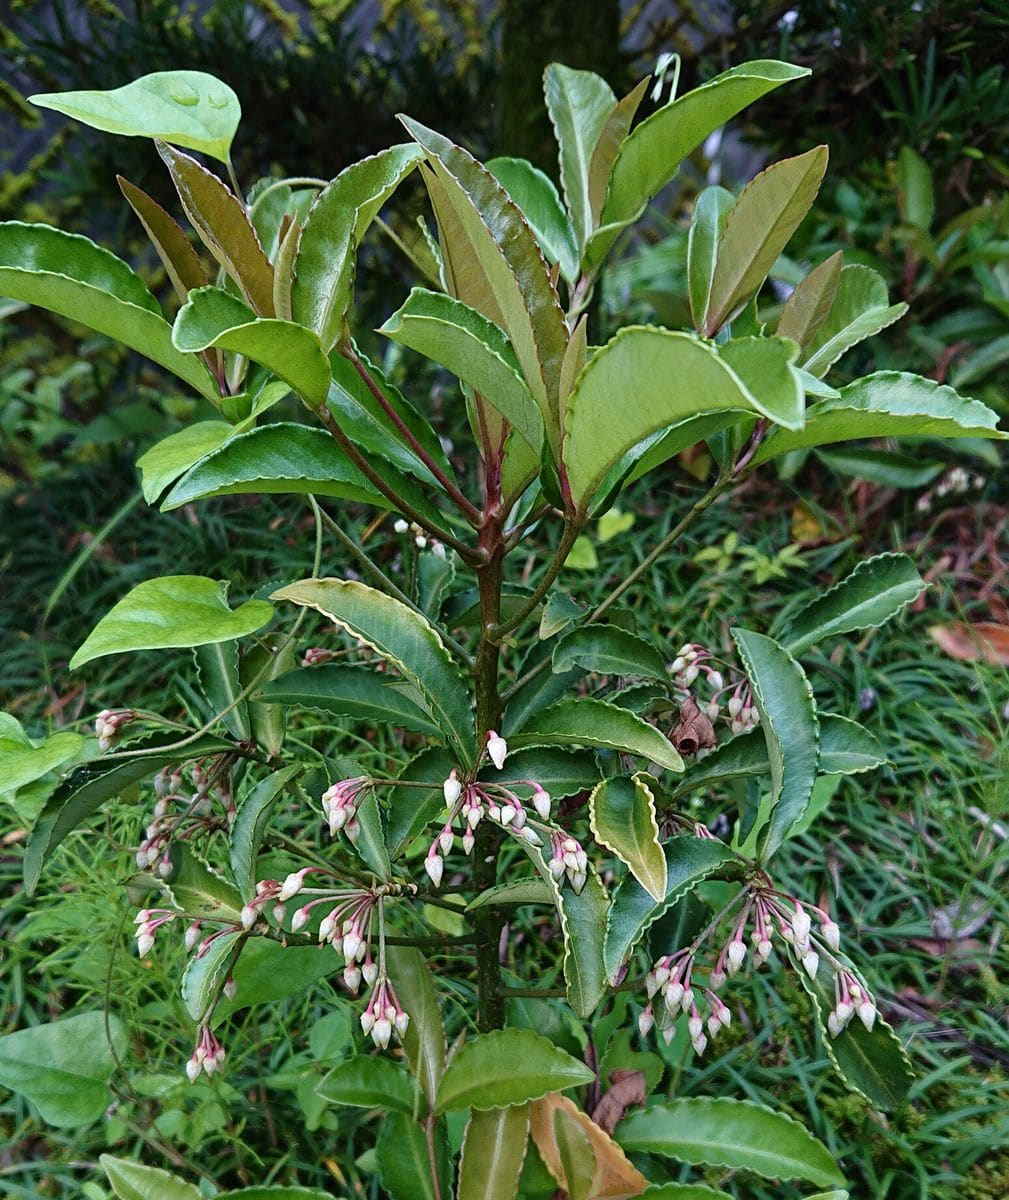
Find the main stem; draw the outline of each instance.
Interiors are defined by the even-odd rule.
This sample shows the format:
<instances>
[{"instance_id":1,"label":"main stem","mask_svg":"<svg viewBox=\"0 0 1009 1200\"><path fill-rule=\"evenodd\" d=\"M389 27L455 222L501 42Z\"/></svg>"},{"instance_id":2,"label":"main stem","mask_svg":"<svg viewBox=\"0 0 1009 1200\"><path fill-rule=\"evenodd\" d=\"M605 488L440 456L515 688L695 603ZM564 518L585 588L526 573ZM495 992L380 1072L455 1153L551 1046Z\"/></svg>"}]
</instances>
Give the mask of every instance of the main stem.
<instances>
[{"instance_id":1,"label":"main stem","mask_svg":"<svg viewBox=\"0 0 1009 1200\"><path fill-rule=\"evenodd\" d=\"M505 552L500 502L490 497L482 520L478 545L487 557L477 569L481 618L481 635L473 670L476 699L476 730L478 754L485 744L488 731L499 728L502 706L499 686L500 644L492 637L500 621ZM504 921L500 909L489 907L479 909L474 923L478 998L478 1026L482 1033L502 1027L504 1022L504 1001L500 994L499 944ZM489 820L484 820L476 828L473 855L473 886L475 896L495 884L499 833Z\"/></svg>"}]
</instances>

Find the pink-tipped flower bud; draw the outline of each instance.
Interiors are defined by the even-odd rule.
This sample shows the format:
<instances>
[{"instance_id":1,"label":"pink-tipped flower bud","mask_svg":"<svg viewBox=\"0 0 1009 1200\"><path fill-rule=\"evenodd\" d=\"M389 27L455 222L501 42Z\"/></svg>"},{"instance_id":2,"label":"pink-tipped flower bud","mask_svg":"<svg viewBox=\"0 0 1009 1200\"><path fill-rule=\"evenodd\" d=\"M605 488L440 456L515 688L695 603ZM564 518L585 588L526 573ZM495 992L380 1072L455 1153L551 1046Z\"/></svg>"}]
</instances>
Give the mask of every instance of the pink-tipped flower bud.
<instances>
[{"instance_id":1,"label":"pink-tipped flower bud","mask_svg":"<svg viewBox=\"0 0 1009 1200\"><path fill-rule=\"evenodd\" d=\"M698 1057L702 1057L708 1045L708 1038L702 1033L697 1037L692 1039L692 1044L694 1051Z\"/></svg>"},{"instance_id":2,"label":"pink-tipped flower bud","mask_svg":"<svg viewBox=\"0 0 1009 1200\"><path fill-rule=\"evenodd\" d=\"M392 1024L386 1017L382 1016L375 1023L371 1031L372 1040L376 1047L383 1050L387 1048L390 1042L392 1033Z\"/></svg>"},{"instance_id":3,"label":"pink-tipped flower bud","mask_svg":"<svg viewBox=\"0 0 1009 1200\"><path fill-rule=\"evenodd\" d=\"M475 844L475 838L468 826L461 839L462 848L465 854L471 853Z\"/></svg>"},{"instance_id":4,"label":"pink-tipped flower bud","mask_svg":"<svg viewBox=\"0 0 1009 1200\"><path fill-rule=\"evenodd\" d=\"M587 881L587 875L585 872L577 871L569 875L569 881L572 889L576 895L580 895Z\"/></svg>"},{"instance_id":5,"label":"pink-tipped flower bud","mask_svg":"<svg viewBox=\"0 0 1009 1200\"><path fill-rule=\"evenodd\" d=\"M288 901L300 892L304 881L305 876L311 868L306 868L289 874L284 881L279 894L279 901L284 902Z\"/></svg>"},{"instance_id":6,"label":"pink-tipped flower bud","mask_svg":"<svg viewBox=\"0 0 1009 1200\"><path fill-rule=\"evenodd\" d=\"M651 1031L654 1025L654 1016L650 1003L638 1016L638 1025L640 1036L645 1039Z\"/></svg>"},{"instance_id":7,"label":"pink-tipped flower bud","mask_svg":"<svg viewBox=\"0 0 1009 1200\"><path fill-rule=\"evenodd\" d=\"M349 933L345 934L342 940L342 953L348 964L352 963L359 955L363 948L362 940L355 930L351 930Z\"/></svg>"},{"instance_id":8,"label":"pink-tipped flower bud","mask_svg":"<svg viewBox=\"0 0 1009 1200\"><path fill-rule=\"evenodd\" d=\"M462 794L462 785L458 778L456 770L452 769L448 777L443 784L443 794L446 803L450 808L456 804Z\"/></svg>"},{"instance_id":9,"label":"pink-tipped flower bud","mask_svg":"<svg viewBox=\"0 0 1009 1200\"><path fill-rule=\"evenodd\" d=\"M360 836L361 830L360 823L356 820L351 820L344 828L345 834L352 843L356 843Z\"/></svg>"},{"instance_id":10,"label":"pink-tipped flower bud","mask_svg":"<svg viewBox=\"0 0 1009 1200\"><path fill-rule=\"evenodd\" d=\"M871 1032L875 1023L876 1015L876 1010L872 1000L865 996L859 1003L856 1010L858 1016L867 1031Z\"/></svg>"},{"instance_id":11,"label":"pink-tipped flower bud","mask_svg":"<svg viewBox=\"0 0 1009 1200\"><path fill-rule=\"evenodd\" d=\"M452 830L448 825L442 831L438 839L438 843L441 853L446 856L451 852L454 842L454 835Z\"/></svg>"},{"instance_id":12,"label":"pink-tipped flower bud","mask_svg":"<svg viewBox=\"0 0 1009 1200\"><path fill-rule=\"evenodd\" d=\"M191 1084L195 1083L201 1073L202 1065L200 1061L194 1056L188 1060L185 1067L185 1071L188 1079Z\"/></svg>"},{"instance_id":13,"label":"pink-tipped flower bud","mask_svg":"<svg viewBox=\"0 0 1009 1200\"><path fill-rule=\"evenodd\" d=\"M663 996L666 1007L672 1015L679 1009L684 993L684 989L682 983L677 980L668 984L663 991Z\"/></svg>"},{"instance_id":14,"label":"pink-tipped flower bud","mask_svg":"<svg viewBox=\"0 0 1009 1200\"><path fill-rule=\"evenodd\" d=\"M703 1021L699 1014L695 1012L688 1020L688 1029L691 1040L695 1040L702 1034L704 1025Z\"/></svg>"},{"instance_id":15,"label":"pink-tipped flower bud","mask_svg":"<svg viewBox=\"0 0 1009 1200\"><path fill-rule=\"evenodd\" d=\"M741 939L737 938L729 943L727 951L726 962L726 967L727 973L731 976L736 974L742 965L746 955L746 947Z\"/></svg>"},{"instance_id":16,"label":"pink-tipped flower bud","mask_svg":"<svg viewBox=\"0 0 1009 1200\"><path fill-rule=\"evenodd\" d=\"M370 1034L376 1019L374 1014L370 1008L364 1011L361 1015L360 1020L361 1027L363 1032L366 1036Z\"/></svg>"},{"instance_id":17,"label":"pink-tipped flower bud","mask_svg":"<svg viewBox=\"0 0 1009 1200\"><path fill-rule=\"evenodd\" d=\"M726 983L727 977L725 972L716 968L710 973L709 980L709 987L714 991L719 991Z\"/></svg>"},{"instance_id":18,"label":"pink-tipped flower bud","mask_svg":"<svg viewBox=\"0 0 1009 1200\"><path fill-rule=\"evenodd\" d=\"M286 910L284 905L278 902L272 906L272 915L274 920L278 925L283 923L286 918Z\"/></svg>"},{"instance_id":19,"label":"pink-tipped flower bud","mask_svg":"<svg viewBox=\"0 0 1009 1200\"><path fill-rule=\"evenodd\" d=\"M499 770L503 769L508 750L506 741L496 731L490 730L487 736L487 751L489 756L497 769Z\"/></svg>"},{"instance_id":20,"label":"pink-tipped flower bud","mask_svg":"<svg viewBox=\"0 0 1009 1200\"><path fill-rule=\"evenodd\" d=\"M139 957L144 958L154 946L155 939L152 933L145 930L137 935L137 948Z\"/></svg>"},{"instance_id":21,"label":"pink-tipped flower bud","mask_svg":"<svg viewBox=\"0 0 1009 1200\"><path fill-rule=\"evenodd\" d=\"M565 865L563 857L555 857L550 860L548 867L553 878L558 880L565 874Z\"/></svg>"},{"instance_id":22,"label":"pink-tipped flower bud","mask_svg":"<svg viewBox=\"0 0 1009 1200\"><path fill-rule=\"evenodd\" d=\"M827 1022L827 1026L829 1034L832 1038L836 1038L844 1030L844 1025L837 1016L836 1012L833 1011L828 1014Z\"/></svg>"},{"instance_id":23,"label":"pink-tipped flower bud","mask_svg":"<svg viewBox=\"0 0 1009 1200\"><path fill-rule=\"evenodd\" d=\"M198 922L192 922L187 928L185 932L184 939L185 948L187 952L192 950L200 939L201 929L201 924Z\"/></svg>"},{"instance_id":24,"label":"pink-tipped flower bud","mask_svg":"<svg viewBox=\"0 0 1009 1200\"><path fill-rule=\"evenodd\" d=\"M374 985L378 975L378 965L373 961L367 961L361 968L363 978L365 983L370 987Z\"/></svg>"},{"instance_id":25,"label":"pink-tipped flower bud","mask_svg":"<svg viewBox=\"0 0 1009 1200\"><path fill-rule=\"evenodd\" d=\"M482 808L479 803L474 803L467 807L465 816L468 825L472 830L478 825L483 815Z\"/></svg>"},{"instance_id":26,"label":"pink-tipped flower bud","mask_svg":"<svg viewBox=\"0 0 1009 1200\"><path fill-rule=\"evenodd\" d=\"M855 1010L853 1004L843 1000L836 1005L835 1013L839 1022L842 1027L846 1026L854 1014Z\"/></svg>"},{"instance_id":27,"label":"pink-tipped flower bud","mask_svg":"<svg viewBox=\"0 0 1009 1200\"><path fill-rule=\"evenodd\" d=\"M296 910L293 915L291 921L291 928L292 932L297 932L307 924L311 916L311 909L308 904Z\"/></svg>"},{"instance_id":28,"label":"pink-tipped flower bud","mask_svg":"<svg viewBox=\"0 0 1009 1200\"><path fill-rule=\"evenodd\" d=\"M516 808L508 802L500 808L499 820L502 825L507 826L512 822L516 815Z\"/></svg>"},{"instance_id":29,"label":"pink-tipped flower bud","mask_svg":"<svg viewBox=\"0 0 1009 1200\"><path fill-rule=\"evenodd\" d=\"M534 846L541 846L543 843L542 839L537 832L527 825L517 829L513 823L512 830L513 836L525 841Z\"/></svg>"},{"instance_id":30,"label":"pink-tipped flower bud","mask_svg":"<svg viewBox=\"0 0 1009 1200\"><path fill-rule=\"evenodd\" d=\"M362 976L360 968L351 963L346 966L342 976L343 984L351 994L356 995L360 987Z\"/></svg>"},{"instance_id":31,"label":"pink-tipped flower bud","mask_svg":"<svg viewBox=\"0 0 1009 1200\"><path fill-rule=\"evenodd\" d=\"M722 676L717 670L713 670L708 673L708 682L712 691L717 692L722 690L724 686L724 681Z\"/></svg>"},{"instance_id":32,"label":"pink-tipped flower bud","mask_svg":"<svg viewBox=\"0 0 1009 1200\"><path fill-rule=\"evenodd\" d=\"M791 921L791 925L795 940L795 946L803 951L808 943L811 926L811 921L809 915L801 905L796 905Z\"/></svg>"},{"instance_id":33,"label":"pink-tipped flower bud","mask_svg":"<svg viewBox=\"0 0 1009 1200\"><path fill-rule=\"evenodd\" d=\"M240 918L243 929L250 930L254 925L258 917L258 910L250 905L244 905L241 911Z\"/></svg>"},{"instance_id":34,"label":"pink-tipped flower bud","mask_svg":"<svg viewBox=\"0 0 1009 1200\"><path fill-rule=\"evenodd\" d=\"M238 990L236 981L233 977L229 977L226 981L223 990L225 997L230 1000L234 1000Z\"/></svg>"},{"instance_id":35,"label":"pink-tipped flower bud","mask_svg":"<svg viewBox=\"0 0 1009 1200\"><path fill-rule=\"evenodd\" d=\"M721 1028L721 1023L718 1017L713 1012L708 1018L706 1024L709 1036L713 1038L715 1037Z\"/></svg>"},{"instance_id":36,"label":"pink-tipped flower bud","mask_svg":"<svg viewBox=\"0 0 1009 1200\"><path fill-rule=\"evenodd\" d=\"M727 707L730 718L736 720L742 711L743 703L741 698L737 696L733 696L728 702Z\"/></svg>"},{"instance_id":37,"label":"pink-tipped flower bud","mask_svg":"<svg viewBox=\"0 0 1009 1200\"><path fill-rule=\"evenodd\" d=\"M409 1015L403 1010L399 1010L394 1019L393 1024L398 1037L402 1039L406 1032L409 1026Z\"/></svg>"},{"instance_id":38,"label":"pink-tipped flower bud","mask_svg":"<svg viewBox=\"0 0 1009 1200\"><path fill-rule=\"evenodd\" d=\"M840 946L840 930L838 925L829 917L821 923L820 932L824 942L833 951L838 951Z\"/></svg>"},{"instance_id":39,"label":"pink-tipped flower bud","mask_svg":"<svg viewBox=\"0 0 1009 1200\"><path fill-rule=\"evenodd\" d=\"M430 854L425 858L424 865L425 870L429 876L435 888L439 888L442 880L444 863L442 858L438 853Z\"/></svg>"},{"instance_id":40,"label":"pink-tipped flower bud","mask_svg":"<svg viewBox=\"0 0 1009 1200\"><path fill-rule=\"evenodd\" d=\"M532 803L537 813L540 817L544 821L549 819L551 808L551 799L548 793L541 787L537 784L534 788L532 799Z\"/></svg>"},{"instance_id":41,"label":"pink-tipped flower bud","mask_svg":"<svg viewBox=\"0 0 1009 1200\"><path fill-rule=\"evenodd\" d=\"M820 958L818 954L813 950L809 950L802 958L802 965L811 979L815 979L817 974Z\"/></svg>"}]
</instances>

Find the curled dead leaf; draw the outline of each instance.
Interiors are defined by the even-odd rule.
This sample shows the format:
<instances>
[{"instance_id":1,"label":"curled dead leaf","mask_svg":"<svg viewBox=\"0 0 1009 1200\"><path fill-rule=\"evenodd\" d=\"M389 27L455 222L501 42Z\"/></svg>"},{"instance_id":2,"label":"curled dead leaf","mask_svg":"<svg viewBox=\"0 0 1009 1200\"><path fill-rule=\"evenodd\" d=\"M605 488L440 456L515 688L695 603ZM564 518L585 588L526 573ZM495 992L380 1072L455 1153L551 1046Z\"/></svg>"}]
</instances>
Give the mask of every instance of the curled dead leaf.
<instances>
[{"instance_id":1,"label":"curled dead leaf","mask_svg":"<svg viewBox=\"0 0 1009 1200\"><path fill-rule=\"evenodd\" d=\"M1009 625L992 622L979 622L971 624L959 622L946 625L936 625L929 628L929 634L944 653L953 658L964 661L982 661L993 664L1009 666Z\"/></svg>"},{"instance_id":2,"label":"curled dead leaf","mask_svg":"<svg viewBox=\"0 0 1009 1200\"><path fill-rule=\"evenodd\" d=\"M698 750L712 748L716 743L715 730L707 714L702 711L692 697L688 697L681 706L677 722L669 734L670 740L680 753L688 756L696 754Z\"/></svg>"},{"instance_id":3,"label":"curled dead leaf","mask_svg":"<svg viewBox=\"0 0 1009 1200\"><path fill-rule=\"evenodd\" d=\"M587 1140L596 1164L590 1182L571 1181L578 1191L578 1200L629 1200L640 1195L649 1182L627 1159L621 1147L567 1097L554 1093L532 1103L530 1107L530 1133L546 1168L563 1189L570 1190L563 1163L573 1142L582 1145ZM583 1176L583 1163L579 1163L579 1175ZM558 1129L565 1146L559 1145Z\"/></svg>"}]
</instances>

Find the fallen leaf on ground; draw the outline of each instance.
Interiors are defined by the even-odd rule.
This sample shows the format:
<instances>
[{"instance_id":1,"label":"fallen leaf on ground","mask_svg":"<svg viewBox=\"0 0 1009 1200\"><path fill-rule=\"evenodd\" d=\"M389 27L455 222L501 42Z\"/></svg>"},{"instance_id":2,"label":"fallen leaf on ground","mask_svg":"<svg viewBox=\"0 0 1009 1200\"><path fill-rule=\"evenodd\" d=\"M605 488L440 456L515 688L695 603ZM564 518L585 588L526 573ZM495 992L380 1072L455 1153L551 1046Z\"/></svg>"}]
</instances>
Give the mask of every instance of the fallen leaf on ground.
<instances>
[{"instance_id":1,"label":"fallen leaf on ground","mask_svg":"<svg viewBox=\"0 0 1009 1200\"><path fill-rule=\"evenodd\" d=\"M980 622L972 624L958 622L942 626L937 625L929 628L929 634L945 654L956 659L966 661L984 661L992 664L1009 666L1009 626L993 622Z\"/></svg>"}]
</instances>

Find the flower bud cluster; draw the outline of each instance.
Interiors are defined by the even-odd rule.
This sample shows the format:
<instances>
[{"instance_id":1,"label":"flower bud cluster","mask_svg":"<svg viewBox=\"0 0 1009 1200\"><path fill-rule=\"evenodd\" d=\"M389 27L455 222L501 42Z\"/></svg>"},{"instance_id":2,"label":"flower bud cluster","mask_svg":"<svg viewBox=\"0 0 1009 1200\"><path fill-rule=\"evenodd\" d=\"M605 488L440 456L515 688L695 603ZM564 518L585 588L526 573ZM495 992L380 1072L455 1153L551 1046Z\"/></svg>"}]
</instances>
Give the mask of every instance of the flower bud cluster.
<instances>
[{"instance_id":1,"label":"flower bud cluster","mask_svg":"<svg viewBox=\"0 0 1009 1200\"><path fill-rule=\"evenodd\" d=\"M225 773L216 766L217 760L212 759L163 770L156 775L153 782L155 798L153 813L135 857L138 868L145 871L154 868L163 879L171 873L170 851L173 841L187 840L198 834L228 828L234 819L236 808Z\"/></svg>"},{"instance_id":2,"label":"flower bud cluster","mask_svg":"<svg viewBox=\"0 0 1009 1200\"><path fill-rule=\"evenodd\" d=\"M209 1077L213 1075L225 1061L225 1052L223 1047L207 1024L200 1026L193 1055L186 1063L186 1073L190 1083L195 1083L202 1071Z\"/></svg>"},{"instance_id":3,"label":"flower bud cluster","mask_svg":"<svg viewBox=\"0 0 1009 1200\"><path fill-rule=\"evenodd\" d=\"M856 1014L868 1030L872 1029L876 1013L875 1004L865 984L836 955L840 946L840 928L825 911L774 890L769 884L758 883L741 893L742 913L734 920L727 940L715 954L707 945L717 933L718 919L691 945L658 959L645 979L648 1004L639 1017L639 1029L645 1037L656 1024L667 1042L672 1041L679 1018L685 1016L693 1048L698 1055L703 1054L711 1038L731 1024L731 1014L717 993L743 968L748 956L752 967L759 968L771 956L777 938L791 950L790 958L812 979L822 976L822 965L828 966L833 976L836 1006L827 1019L829 1034L835 1038ZM700 968L707 975L703 987L693 981L698 958L702 953L708 962ZM701 1005L708 1011L705 1021Z\"/></svg>"},{"instance_id":4,"label":"flower bud cluster","mask_svg":"<svg viewBox=\"0 0 1009 1200\"><path fill-rule=\"evenodd\" d=\"M712 665L714 657L702 644L687 643L680 647L670 669L679 688L690 695L699 677L703 677L710 691L710 696L707 700L699 699L698 704L710 721L716 721L722 714L722 701L726 692L732 692L727 704L727 716L733 735L749 731L759 723L759 713L753 701L750 687L744 682L726 684L723 674Z\"/></svg>"},{"instance_id":5,"label":"flower bud cluster","mask_svg":"<svg viewBox=\"0 0 1009 1200\"><path fill-rule=\"evenodd\" d=\"M95 731L99 744L99 748L103 752L109 749L117 738L119 729L126 724L137 719L137 713L132 710L102 710L98 715L95 721Z\"/></svg>"},{"instance_id":6,"label":"flower bud cluster","mask_svg":"<svg viewBox=\"0 0 1009 1200\"><path fill-rule=\"evenodd\" d=\"M366 777L358 777L341 781L328 788L322 797L321 802L324 814L328 821L330 836L335 837L341 828L352 842L356 841L361 828L355 817L362 795L370 785L370 780Z\"/></svg>"},{"instance_id":7,"label":"flower bud cluster","mask_svg":"<svg viewBox=\"0 0 1009 1200\"><path fill-rule=\"evenodd\" d=\"M548 862L548 867L552 876L560 882L566 876L574 892L579 895L587 880L588 863L587 854L577 840L562 831L552 831L551 836L551 856Z\"/></svg>"},{"instance_id":8,"label":"flower bud cluster","mask_svg":"<svg viewBox=\"0 0 1009 1200\"><path fill-rule=\"evenodd\" d=\"M986 481L982 475L971 473L961 466L954 466L944 474L937 485L920 496L915 504L918 512L927 513L931 511L936 500L940 500L950 495L961 495L970 490L980 491L984 488Z\"/></svg>"},{"instance_id":9,"label":"flower bud cluster","mask_svg":"<svg viewBox=\"0 0 1009 1200\"><path fill-rule=\"evenodd\" d=\"M157 930L164 925L174 920L179 914L173 910L154 908L146 908L139 911L134 919L138 954L142 958L146 956L153 947Z\"/></svg>"},{"instance_id":10,"label":"flower bud cluster","mask_svg":"<svg viewBox=\"0 0 1009 1200\"><path fill-rule=\"evenodd\" d=\"M422 527L416 523L408 522L402 518L398 518L394 523L393 528L396 533L402 535L409 533L413 540L415 546L419 549L425 549L430 542L431 551L438 557L444 559L446 554L444 545L436 539L430 537Z\"/></svg>"},{"instance_id":11,"label":"flower bud cluster","mask_svg":"<svg viewBox=\"0 0 1009 1200\"><path fill-rule=\"evenodd\" d=\"M337 658L337 653L332 650L321 647L310 647L305 652L303 656L301 666L306 667L318 666L331 662Z\"/></svg>"},{"instance_id":12,"label":"flower bud cluster","mask_svg":"<svg viewBox=\"0 0 1009 1200\"><path fill-rule=\"evenodd\" d=\"M383 1050L387 1048L394 1034L401 1042L409 1025L409 1016L402 1007L392 985L387 976L383 975L377 981L368 1004L360 1018L361 1026L366 1036L370 1035L375 1046Z\"/></svg>"}]
</instances>

